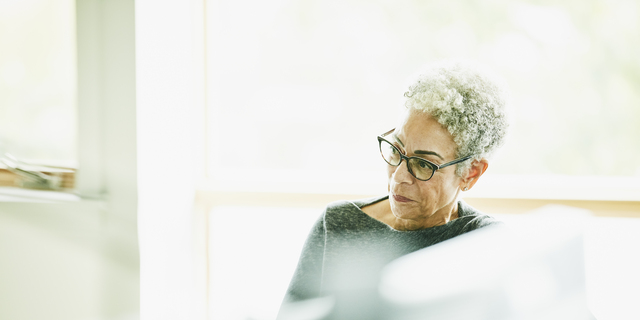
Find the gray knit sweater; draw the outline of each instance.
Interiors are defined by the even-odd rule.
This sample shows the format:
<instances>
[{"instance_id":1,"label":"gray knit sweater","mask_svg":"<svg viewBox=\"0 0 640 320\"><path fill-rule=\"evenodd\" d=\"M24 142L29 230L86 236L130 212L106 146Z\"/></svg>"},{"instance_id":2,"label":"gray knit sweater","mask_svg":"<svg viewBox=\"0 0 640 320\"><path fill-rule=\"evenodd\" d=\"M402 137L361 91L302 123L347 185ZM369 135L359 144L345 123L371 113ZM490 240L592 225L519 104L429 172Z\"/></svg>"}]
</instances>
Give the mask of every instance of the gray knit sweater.
<instances>
[{"instance_id":1,"label":"gray knit sweater","mask_svg":"<svg viewBox=\"0 0 640 320\"><path fill-rule=\"evenodd\" d=\"M377 198L354 201L341 201L329 204L312 229L303 248L298 264L285 297L285 303L322 296L333 292L376 286L382 268L389 262L401 256L452 238L467 232L499 222L495 219L474 209L463 201L459 201L458 213L459 217L443 225L415 231L398 231L364 213L360 208L389 198L386 196Z\"/></svg>"}]
</instances>

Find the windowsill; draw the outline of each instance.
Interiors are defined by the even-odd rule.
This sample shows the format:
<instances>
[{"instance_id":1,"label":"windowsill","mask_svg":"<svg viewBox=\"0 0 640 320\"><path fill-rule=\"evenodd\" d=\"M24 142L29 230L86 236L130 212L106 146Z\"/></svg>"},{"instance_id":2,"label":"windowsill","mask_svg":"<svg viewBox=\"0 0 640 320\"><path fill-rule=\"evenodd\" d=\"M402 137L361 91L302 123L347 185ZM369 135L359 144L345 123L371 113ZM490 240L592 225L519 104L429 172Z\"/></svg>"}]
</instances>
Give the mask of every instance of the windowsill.
<instances>
[{"instance_id":1,"label":"windowsill","mask_svg":"<svg viewBox=\"0 0 640 320\"><path fill-rule=\"evenodd\" d=\"M511 175L485 174L471 190L462 194L466 198L523 199L583 200L600 201L640 201L640 177L587 177L552 175ZM387 184L384 172L358 171L318 171L312 172L300 170L273 170L250 176L231 170L225 172L216 172L214 177L202 182L197 189L208 192L269 193L318 194L375 195L386 193Z\"/></svg>"},{"instance_id":2,"label":"windowsill","mask_svg":"<svg viewBox=\"0 0 640 320\"><path fill-rule=\"evenodd\" d=\"M65 192L55 191L40 190L26 189L14 187L0 187L0 202L11 202L34 203L65 203L82 201L83 199L77 195Z\"/></svg>"},{"instance_id":3,"label":"windowsill","mask_svg":"<svg viewBox=\"0 0 640 320\"><path fill-rule=\"evenodd\" d=\"M317 170L313 171L303 170L283 170L263 170L258 173L245 174L234 170L229 170L216 172L207 180L201 182L198 186L199 190L216 192L287 193L312 194L380 194L386 192L386 179L384 172L354 171Z\"/></svg>"},{"instance_id":4,"label":"windowsill","mask_svg":"<svg viewBox=\"0 0 640 320\"><path fill-rule=\"evenodd\" d=\"M578 200L603 201L640 201L640 177L582 176L542 175L509 175L487 174L480 179L473 189L465 193L465 197L474 198L528 199Z\"/></svg>"}]
</instances>

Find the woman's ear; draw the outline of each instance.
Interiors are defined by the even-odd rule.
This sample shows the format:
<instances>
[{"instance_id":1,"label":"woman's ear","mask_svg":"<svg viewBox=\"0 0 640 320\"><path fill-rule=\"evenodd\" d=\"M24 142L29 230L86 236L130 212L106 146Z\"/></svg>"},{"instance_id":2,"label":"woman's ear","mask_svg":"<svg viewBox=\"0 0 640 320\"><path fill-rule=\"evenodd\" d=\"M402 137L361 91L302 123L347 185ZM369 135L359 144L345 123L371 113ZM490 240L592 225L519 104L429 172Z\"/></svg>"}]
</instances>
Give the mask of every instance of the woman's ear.
<instances>
[{"instance_id":1,"label":"woman's ear","mask_svg":"<svg viewBox=\"0 0 640 320\"><path fill-rule=\"evenodd\" d=\"M479 160L472 160L471 166L468 170L466 174L461 180L461 186L460 186L462 190L466 191L472 188L480 177L482 176L488 167L488 159L483 158Z\"/></svg>"}]
</instances>

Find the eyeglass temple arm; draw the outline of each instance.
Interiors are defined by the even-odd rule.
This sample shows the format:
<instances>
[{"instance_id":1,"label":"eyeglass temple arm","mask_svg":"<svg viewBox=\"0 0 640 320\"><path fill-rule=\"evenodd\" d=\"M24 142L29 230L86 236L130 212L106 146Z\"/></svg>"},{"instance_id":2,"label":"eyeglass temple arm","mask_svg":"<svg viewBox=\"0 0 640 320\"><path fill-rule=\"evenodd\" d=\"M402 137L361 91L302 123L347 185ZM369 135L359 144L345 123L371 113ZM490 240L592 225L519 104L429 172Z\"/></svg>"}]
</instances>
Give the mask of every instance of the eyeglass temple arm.
<instances>
[{"instance_id":1,"label":"eyeglass temple arm","mask_svg":"<svg viewBox=\"0 0 640 320\"><path fill-rule=\"evenodd\" d=\"M459 163L467 160L473 157L471 156L468 156L458 159L452 161L439 166L438 168L441 169L445 167Z\"/></svg>"},{"instance_id":2,"label":"eyeglass temple arm","mask_svg":"<svg viewBox=\"0 0 640 320\"><path fill-rule=\"evenodd\" d=\"M380 136L380 137L384 137L386 136L395 130L395 128L392 129L381 135Z\"/></svg>"}]
</instances>

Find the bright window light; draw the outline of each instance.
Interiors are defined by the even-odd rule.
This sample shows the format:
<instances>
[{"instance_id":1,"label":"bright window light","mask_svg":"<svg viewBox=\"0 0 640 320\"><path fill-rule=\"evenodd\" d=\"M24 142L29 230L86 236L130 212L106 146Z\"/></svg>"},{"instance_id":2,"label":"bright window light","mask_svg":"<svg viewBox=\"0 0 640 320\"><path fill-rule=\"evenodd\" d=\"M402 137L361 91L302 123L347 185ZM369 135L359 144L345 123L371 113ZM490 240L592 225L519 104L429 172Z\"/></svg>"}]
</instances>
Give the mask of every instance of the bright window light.
<instances>
[{"instance_id":1,"label":"bright window light","mask_svg":"<svg viewBox=\"0 0 640 320\"><path fill-rule=\"evenodd\" d=\"M640 86L640 63L633 52L640 50L640 29L634 16L623 12L636 12L638 5L630 1L600 1L590 6L567 1L550 5L502 0L489 3L474 1L455 2L369 1L235 1L219 0L207 2L208 48L208 171L213 180L225 187L250 188L240 181L273 182L272 175L298 178L299 182L312 182L312 172L327 171L325 176L335 181L342 175L329 172L362 172L371 176L382 175L383 164L378 154L375 136L395 126L409 77L423 64L445 58L471 59L487 66L505 78L512 94L512 126L508 141L491 164L488 174L534 174L580 176L640 177L640 135L640 94L634 88Z\"/></svg>"},{"instance_id":2,"label":"bright window light","mask_svg":"<svg viewBox=\"0 0 640 320\"><path fill-rule=\"evenodd\" d=\"M211 264L210 273L210 319L240 320L249 319L263 320L275 318L296 266L297 260L308 232L321 212L320 208L277 208L243 207L218 207L211 212L209 254Z\"/></svg>"},{"instance_id":3,"label":"bright window light","mask_svg":"<svg viewBox=\"0 0 640 320\"><path fill-rule=\"evenodd\" d=\"M0 154L6 152L22 159L35 161L44 164L57 164L65 166L74 166L76 161L76 89L75 2L71 0L39 0L37 1L0 1L0 73Z\"/></svg>"}]
</instances>

